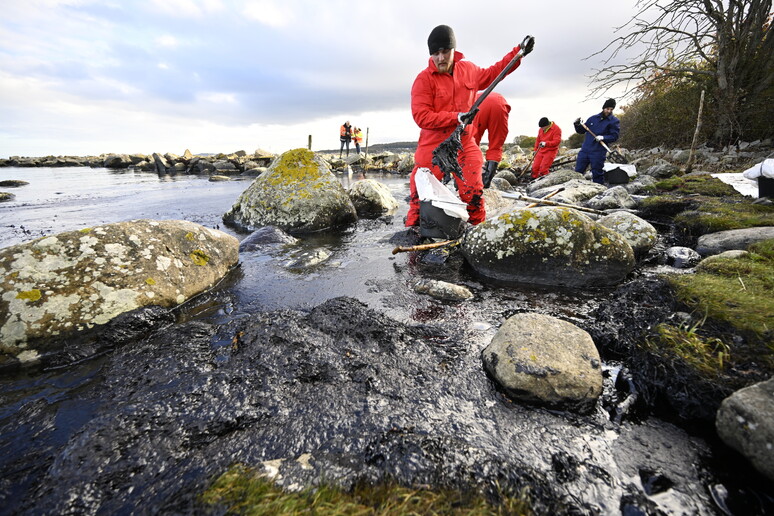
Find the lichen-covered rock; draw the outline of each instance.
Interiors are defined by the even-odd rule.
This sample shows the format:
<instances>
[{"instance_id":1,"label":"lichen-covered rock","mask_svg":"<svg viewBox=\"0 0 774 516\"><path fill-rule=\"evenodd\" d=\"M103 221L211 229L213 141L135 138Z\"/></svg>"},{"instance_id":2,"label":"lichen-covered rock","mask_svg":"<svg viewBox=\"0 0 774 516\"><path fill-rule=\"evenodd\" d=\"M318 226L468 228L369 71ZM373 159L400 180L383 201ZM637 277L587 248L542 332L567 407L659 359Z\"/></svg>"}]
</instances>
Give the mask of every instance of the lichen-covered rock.
<instances>
[{"instance_id":1,"label":"lichen-covered rock","mask_svg":"<svg viewBox=\"0 0 774 516\"><path fill-rule=\"evenodd\" d=\"M394 197L387 186L379 182L372 179L363 179L352 184L349 190L349 195L352 202L356 209L358 215L365 218L376 217L397 209L398 204Z\"/></svg>"},{"instance_id":2,"label":"lichen-covered rock","mask_svg":"<svg viewBox=\"0 0 774 516\"><path fill-rule=\"evenodd\" d=\"M296 149L286 152L276 159L265 173L254 180L223 218L225 223L244 229L252 230L267 225L273 225L292 233L304 233L320 231L351 223L357 220L355 208L346 191L322 158L305 149Z\"/></svg>"},{"instance_id":3,"label":"lichen-covered rock","mask_svg":"<svg viewBox=\"0 0 774 516\"><path fill-rule=\"evenodd\" d=\"M624 237L605 227L598 224L578 211L566 208L539 207L532 209L515 209L476 226L466 232L461 243L462 253L474 269L483 276L502 281L544 285L567 286L576 288L614 285L622 281L635 265L633 250Z\"/></svg>"},{"instance_id":4,"label":"lichen-covered rock","mask_svg":"<svg viewBox=\"0 0 774 516\"><path fill-rule=\"evenodd\" d=\"M238 260L238 241L233 236L186 221L136 220L71 231L0 249L0 340L2 353L14 355L23 362L36 360L37 352L28 345L37 339L66 334L108 322L119 314L149 305L172 307L207 289L219 281Z\"/></svg>"},{"instance_id":5,"label":"lichen-covered rock","mask_svg":"<svg viewBox=\"0 0 774 516\"><path fill-rule=\"evenodd\" d=\"M636 256L641 256L647 253L656 244L658 237L658 232L650 223L639 217L631 213L624 211L618 211L601 218L596 222L620 234L625 238L632 248Z\"/></svg>"},{"instance_id":6,"label":"lichen-covered rock","mask_svg":"<svg viewBox=\"0 0 774 516\"><path fill-rule=\"evenodd\" d=\"M557 186L572 180L578 180L582 178L582 175L572 170L565 169L561 169L550 173L531 182L527 187L527 193L531 196L542 196L536 193L543 192L544 195L556 189Z\"/></svg>"},{"instance_id":7,"label":"lichen-covered rock","mask_svg":"<svg viewBox=\"0 0 774 516\"><path fill-rule=\"evenodd\" d=\"M552 200L571 204L580 204L606 191L606 187L585 179L577 178L561 184L564 189L557 195L552 198ZM544 197L557 189L553 187L534 191L531 196L538 197Z\"/></svg>"},{"instance_id":8,"label":"lichen-covered rock","mask_svg":"<svg viewBox=\"0 0 774 516\"><path fill-rule=\"evenodd\" d=\"M637 204L626 189L622 186L614 186L602 192L585 202L585 206L596 210L619 209L634 209Z\"/></svg>"},{"instance_id":9,"label":"lichen-covered rock","mask_svg":"<svg viewBox=\"0 0 774 516\"><path fill-rule=\"evenodd\" d=\"M570 323L550 316L533 313L522 313L509 318L500 328L482 354L484 368L494 380L498 382L512 399L559 408L567 408L585 412L592 408L602 391L601 361L591 336L583 330Z\"/></svg>"},{"instance_id":10,"label":"lichen-covered rock","mask_svg":"<svg viewBox=\"0 0 774 516\"><path fill-rule=\"evenodd\" d=\"M9 201L15 199L15 195L13 193L5 192L0 192L0 202Z\"/></svg>"}]
</instances>

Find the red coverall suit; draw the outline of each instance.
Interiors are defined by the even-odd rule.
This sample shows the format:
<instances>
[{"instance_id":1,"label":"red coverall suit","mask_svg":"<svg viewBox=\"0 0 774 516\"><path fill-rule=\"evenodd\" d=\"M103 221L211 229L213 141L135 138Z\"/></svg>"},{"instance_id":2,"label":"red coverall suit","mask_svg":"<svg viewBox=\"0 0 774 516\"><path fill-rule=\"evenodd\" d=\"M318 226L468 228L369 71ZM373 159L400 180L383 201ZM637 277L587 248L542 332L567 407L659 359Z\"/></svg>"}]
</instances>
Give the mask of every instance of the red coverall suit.
<instances>
[{"instance_id":1,"label":"red coverall suit","mask_svg":"<svg viewBox=\"0 0 774 516\"><path fill-rule=\"evenodd\" d=\"M444 173L432 164L433 150L450 136L459 125L458 114L468 112L473 105L476 92L485 89L507 65L519 50L518 45L500 61L488 68L481 68L465 59L461 52L455 51L453 74L439 73L433 60L429 59L428 67L418 74L413 84L411 92L412 116L421 130L415 157L415 166L410 177L410 204L405 226L419 226L419 201L414 176L418 168L428 168L441 181ZM463 131L461 139L462 147L458 159L463 172L464 181L453 175L461 200L466 203L471 225L485 221L482 175L483 156L474 138L475 129L469 126ZM521 65L519 60L511 71Z\"/></svg>"},{"instance_id":2,"label":"red coverall suit","mask_svg":"<svg viewBox=\"0 0 774 516\"><path fill-rule=\"evenodd\" d=\"M484 132L488 130L488 139L489 145L485 157L487 161L495 161L499 163L502 159L503 147L508 135L508 120L511 107L503 96L495 92L491 92L480 105L480 110L474 119L472 125L476 128L475 141L477 145L480 145ZM476 100L481 96L478 93Z\"/></svg>"},{"instance_id":3,"label":"red coverall suit","mask_svg":"<svg viewBox=\"0 0 774 516\"><path fill-rule=\"evenodd\" d=\"M561 130L556 123L552 122L547 127L539 129L535 144L534 151L537 153L533 162L531 178L536 178L547 175L550 167L556 157L561 141ZM545 146L541 147L540 142L545 142Z\"/></svg>"}]
</instances>

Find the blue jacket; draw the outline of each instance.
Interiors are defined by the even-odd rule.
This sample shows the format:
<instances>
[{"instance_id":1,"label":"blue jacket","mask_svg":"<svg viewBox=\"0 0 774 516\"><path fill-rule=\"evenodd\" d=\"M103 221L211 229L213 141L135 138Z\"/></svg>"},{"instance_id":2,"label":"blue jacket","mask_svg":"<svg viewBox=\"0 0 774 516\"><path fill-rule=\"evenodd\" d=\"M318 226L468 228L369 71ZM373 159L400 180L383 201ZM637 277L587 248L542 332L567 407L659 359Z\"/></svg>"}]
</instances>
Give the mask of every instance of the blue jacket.
<instances>
[{"instance_id":1,"label":"blue jacket","mask_svg":"<svg viewBox=\"0 0 774 516\"><path fill-rule=\"evenodd\" d=\"M603 135L605 144L609 146L618 139L620 130L620 122L618 118L612 115L604 119L601 113L590 116L585 124L596 136ZM589 133L579 124L575 124L575 129L577 133L582 134L586 133L581 149L588 153L597 153L606 154L605 148Z\"/></svg>"}]
</instances>

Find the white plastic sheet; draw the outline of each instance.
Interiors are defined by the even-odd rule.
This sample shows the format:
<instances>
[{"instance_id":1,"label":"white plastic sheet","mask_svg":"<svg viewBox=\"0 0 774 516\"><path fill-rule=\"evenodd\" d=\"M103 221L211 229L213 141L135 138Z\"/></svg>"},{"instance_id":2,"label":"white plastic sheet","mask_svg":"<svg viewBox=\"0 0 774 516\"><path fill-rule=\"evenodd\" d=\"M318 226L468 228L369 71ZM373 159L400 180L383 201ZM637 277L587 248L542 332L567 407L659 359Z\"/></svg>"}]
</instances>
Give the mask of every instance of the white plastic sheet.
<instances>
[{"instance_id":1,"label":"white plastic sheet","mask_svg":"<svg viewBox=\"0 0 774 516\"><path fill-rule=\"evenodd\" d=\"M431 201L432 205L442 210L449 216L459 218L464 221L468 221L469 217L467 210L467 204L463 202L450 190L439 181L431 172L428 168L420 168L416 170L415 179L415 183L420 201Z\"/></svg>"},{"instance_id":2,"label":"white plastic sheet","mask_svg":"<svg viewBox=\"0 0 774 516\"><path fill-rule=\"evenodd\" d=\"M743 172L743 176L748 179L756 179L762 176L768 178L774 178L774 159L767 159L762 162L757 164Z\"/></svg>"}]
</instances>

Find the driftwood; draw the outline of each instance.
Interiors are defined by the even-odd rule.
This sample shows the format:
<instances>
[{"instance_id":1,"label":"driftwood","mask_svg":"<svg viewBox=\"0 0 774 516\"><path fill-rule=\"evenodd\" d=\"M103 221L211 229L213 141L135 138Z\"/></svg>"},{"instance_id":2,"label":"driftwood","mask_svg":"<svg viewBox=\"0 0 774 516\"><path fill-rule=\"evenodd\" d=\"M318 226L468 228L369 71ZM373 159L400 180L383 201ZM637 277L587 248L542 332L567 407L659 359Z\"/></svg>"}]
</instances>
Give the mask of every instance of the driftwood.
<instances>
[{"instance_id":1,"label":"driftwood","mask_svg":"<svg viewBox=\"0 0 774 516\"><path fill-rule=\"evenodd\" d=\"M564 207L598 215L606 215L606 213L601 211L575 205L546 200L543 198L535 198L516 193L512 194L508 192L501 192L502 197L525 201L537 204L543 204L551 206Z\"/></svg>"},{"instance_id":2,"label":"driftwood","mask_svg":"<svg viewBox=\"0 0 774 516\"><path fill-rule=\"evenodd\" d=\"M456 239L454 240L447 240L438 242L434 242L425 244L421 244L413 246L401 246L395 247L392 251L392 255L397 254L403 252L409 252L427 250L447 246L453 246L459 244L460 240Z\"/></svg>"}]
</instances>

